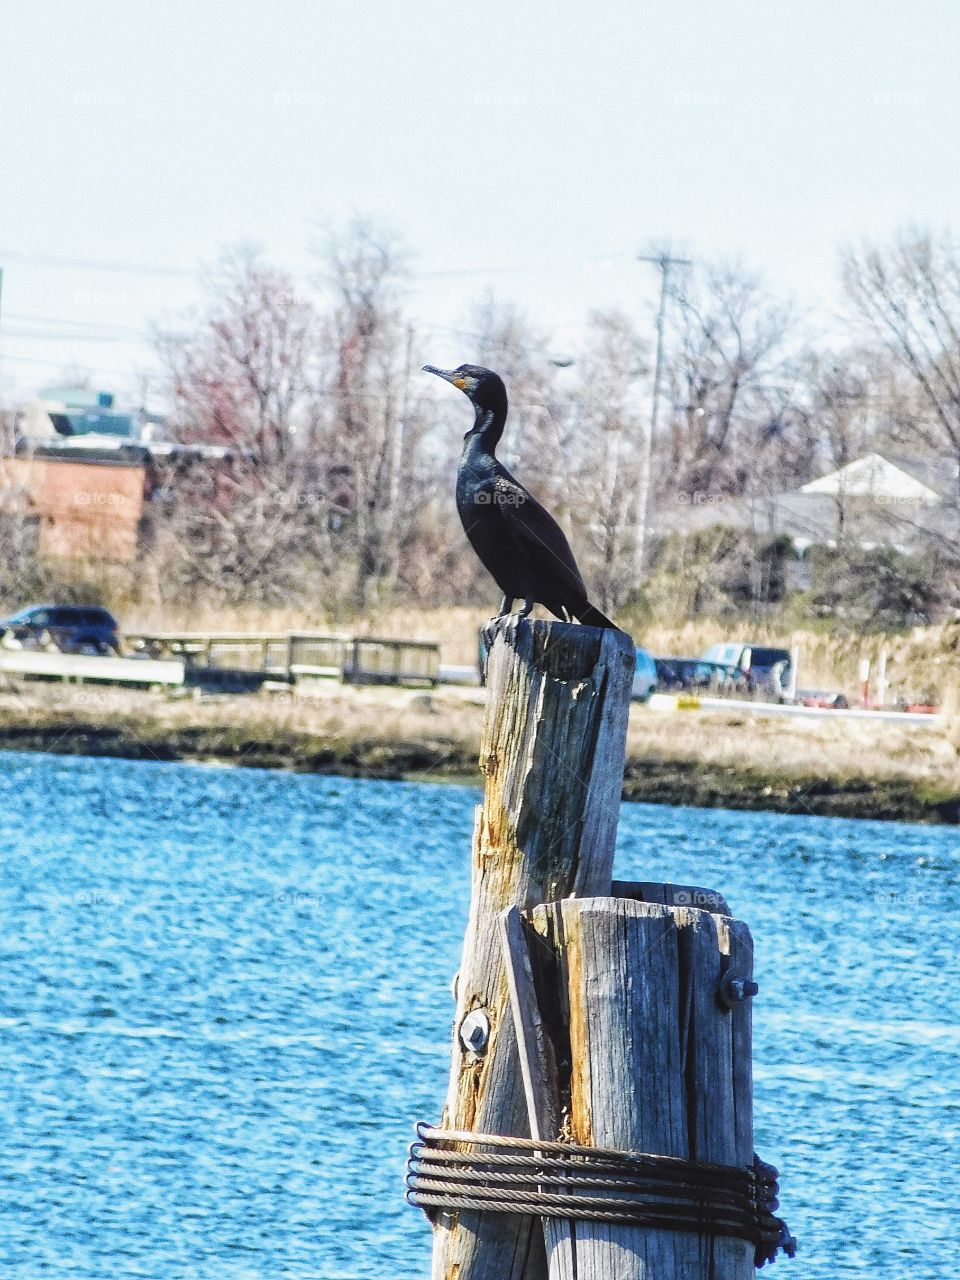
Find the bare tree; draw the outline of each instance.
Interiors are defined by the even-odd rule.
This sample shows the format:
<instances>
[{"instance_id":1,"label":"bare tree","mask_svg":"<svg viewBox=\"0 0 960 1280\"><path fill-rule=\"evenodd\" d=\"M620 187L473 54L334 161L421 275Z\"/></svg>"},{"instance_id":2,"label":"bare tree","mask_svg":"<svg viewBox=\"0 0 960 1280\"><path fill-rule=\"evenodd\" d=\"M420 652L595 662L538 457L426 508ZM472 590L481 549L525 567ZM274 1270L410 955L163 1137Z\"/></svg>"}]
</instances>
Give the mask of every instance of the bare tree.
<instances>
[{"instance_id":1,"label":"bare tree","mask_svg":"<svg viewBox=\"0 0 960 1280\"><path fill-rule=\"evenodd\" d=\"M804 412L809 431L810 451L808 458L815 464L819 458L829 471L841 470L862 457L876 439L879 430L873 388L870 353L852 350L838 353L808 353L801 366L801 381L805 390ZM851 499L842 485L835 497L839 537L842 542L848 530Z\"/></svg>"},{"instance_id":2,"label":"bare tree","mask_svg":"<svg viewBox=\"0 0 960 1280\"><path fill-rule=\"evenodd\" d=\"M219 444L269 467L312 439L316 416L316 357L320 340L315 306L297 290L290 275L264 263L248 249L228 253L207 277L208 307L195 331L187 335L160 335L159 342L174 399L173 425L181 442Z\"/></svg>"},{"instance_id":3,"label":"bare tree","mask_svg":"<svg viewBox=\"0 0 960 1280\"><path fill-rule=\"evenodd\" d=\"M842 265L843 282L854 312L904 371L913 392L913 410L908 419L914 443L941 457L946 455L957 463L955 497L960 503L960 252L951 234L935 237L924 230L906 229L886 245L846 250Z\"/></svg>"},{"instance_id":4,"label":"bare tree","mask_svg":"<svg viewBox=\"0 0 960 1280\"><path fill-rule=\"evenodd\" d=\"M29 492L20 472L9 464L9 453L0 454L0 596L8 605L19 606L40 588L46 577L38 552L38 517L31 512Z\"/></svg>"},{"instance_id":5,"label":"bare tree","mask_svg":"<svg viewBox=\"0 0 960 1280\"><path fill-rule=\"evenodd\" d=\"M635 585L636 543L639 531L646 423L645 405L639 390L639 380L646 372L646 345L642 342L631 319L618 311L591 315L584 353L577 363L579 387L571 451L565 463L576 493L577 522L591 552L587 558L592 588L603 609L616 609L626 601Z\"/></svg>"},{"instance_id":6,"label":"bare tree","mask_svg":"<svg viewBox=\"0 0 960 1280\"><path fill-rule=\"evenodd\" d=\"M199 447L156 464L153 507L153 556L161 556L177 589L199 588L225 598L287 598L304 566L331 559L328 477L318 451L317 366L319 331L317 312L287 274L265 264L248 251L228 254L208 277L208 306L192 332L159 338L173 400L172 428L181 445Z\"/></svg>"},{"instance_id":7,"label":"bare tree","mask_svg":"<svg viewBox=\"0 0 960 1280\"><path fill-rule=\"evenodd\" d=\"M389 596L397 580L402 549L429 494L428 480L419 466L419 443L424 430L423 395L412 382L415 333L401 311L401 286L405 268L404 252L389 234L365 221L356 221L342 234L329 237L324 252L323 282L331 305L324 324L325 345L331 357L324 387L325 448L341 517L341 542L348 542L354 570L353 603L360 609Z\"/></svg>"},{"instance_id":8,"label":"bare tree","mask_svg":"<svg viewBox=\"0 0 960 1280\"><path fill-rule=\"evenodd\" d=\"M674 286L667 349L668 382L673 402L668 434L667 459L659 464L667 490L735 495L765 476L779 484L785 458L785 444L794 424L788 351L792 315L788 308L770 299L757 277L737 265L707 266L688 274L682 288Z\"/></svg>"}]
</instances>

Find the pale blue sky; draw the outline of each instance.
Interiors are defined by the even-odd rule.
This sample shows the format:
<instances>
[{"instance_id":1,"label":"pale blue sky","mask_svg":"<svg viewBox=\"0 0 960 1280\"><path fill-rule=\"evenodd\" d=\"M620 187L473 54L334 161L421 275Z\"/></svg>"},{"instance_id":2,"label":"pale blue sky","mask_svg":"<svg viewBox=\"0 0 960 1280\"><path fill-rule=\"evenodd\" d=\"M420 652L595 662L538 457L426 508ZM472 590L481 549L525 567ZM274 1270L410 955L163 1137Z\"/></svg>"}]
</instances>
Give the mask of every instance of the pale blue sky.
<instances>
[{"instance_id":1,"label":"pale blue sky","mask_svg":"<svg viewBox=\"0 0 960 1280\"><path fill-rule=\"evenodd\" d=\"M132 386L129 371L150 366L149 348L135 336L153 318L176 314L197 295L191 272L230 242L253 241L290 266L305 267L318 223L367 213L405 236L419 272L470 272L417 279L410 306L421 320L441 326L461 324L470 301L488 287L521 303L553 333L552 348L561 354L590 308L618 303L645 315L657 287L653 270L632 261L638 249L667 240L695 255L738 254L765 272L771 288L811 307L834 305L837 247L851 237L881 236L908 220L938 226L960 221L958 42L960 14L954 0L928 0L911 8L893 0L716 0L712 2L420 4L381 0L278 0L273 5L242 0L0 0L0 264L5 270L0 388L9 398L55 378L74 359L106 385ZM30 260L50 257L160 265L186 270L166 276L71 269ZM439 327L427 355L438 363L471 357L463 342ZM107 327L85 342L25 336L43 329L61 336L78 322Z\"/></svg>"}]
</instances>

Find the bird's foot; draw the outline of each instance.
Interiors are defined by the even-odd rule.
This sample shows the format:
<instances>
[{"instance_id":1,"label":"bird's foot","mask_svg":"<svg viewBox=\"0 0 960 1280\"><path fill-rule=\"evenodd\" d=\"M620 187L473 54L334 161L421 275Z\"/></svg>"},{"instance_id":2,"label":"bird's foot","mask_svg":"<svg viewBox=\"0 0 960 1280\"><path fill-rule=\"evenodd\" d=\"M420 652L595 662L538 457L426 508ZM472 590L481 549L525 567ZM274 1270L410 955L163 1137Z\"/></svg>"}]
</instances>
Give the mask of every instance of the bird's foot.
<instances>
[{"instance_id":1,"label":"bird's foot","mask_svg":"<svg viewBox=\"0 0 960 1280\"><path fill-rule=\"evenodd\" d=\"M513 599L504 595L499 612L485 622L481 628L481 635L486 652L490 649L496 636L504 623L510 620L516 620L528 618L535 606L535 600L531 598L526 599L520 609L512 610Z\"/></svg>"},{"instance_id":2,"label":"bird's foot","mask_svg":"<svg viewBox=\"0 0 960 1280\"><path fill-rule=\"evenodd\" d=\"M504 594L498 613L486 621L481 628L481 635L486 651L491 647L500 625L505 618L509 617L513 603L513 598Z\"/></svg>"},{"instance_id":3,"label":"bird's foot","mask_svg":"<svg viewBox=\"0 0 960 1280\"><path fill-rule=\"evenodd\" d=\"M501 625L510 615L501 613L489 618L482 626L480 632L485 653L485 657L491 648L498 633Z\"/></svg>"},{"instance_id":4,"label":"bird's foot","mask_svg":"<svg viewBox=\"0 0 960 1280\"><path fill-rule=\"evenodd\" d=\"M509 609L502 611L488 619L481 627L481 635L486 650L490 649L497 635L505 624L526 618L532 609L533 601L525 603L524 607L518 610Z\"/></svg>"}]
</instances>

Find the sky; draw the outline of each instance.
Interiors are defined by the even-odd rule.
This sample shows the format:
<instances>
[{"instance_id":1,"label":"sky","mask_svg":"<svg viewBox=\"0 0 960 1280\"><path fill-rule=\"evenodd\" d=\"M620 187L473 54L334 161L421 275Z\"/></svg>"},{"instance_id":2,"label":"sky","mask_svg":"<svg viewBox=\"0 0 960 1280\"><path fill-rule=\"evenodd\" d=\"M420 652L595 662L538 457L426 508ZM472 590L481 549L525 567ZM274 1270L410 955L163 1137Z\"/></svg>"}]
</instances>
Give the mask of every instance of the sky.
<instances>
[{"instance_id":1,"label":"sky","mask_svg":"<svg viewBox=\"0 0 960 1280\"><path fill-rule=\"evenodd\" d=\"M0 0L0 269L0 401L15 401L75 370L128 399L160 388L149 336L152 324L181 325L200 297L199 271L228 246L246 242L306 277L324 228L364 215L401 236L411 255L410 310L425 332L420 357L441 364L471 360L466 328L471 302L487 291L517 303L547 332L549 355L567 355L591 310L618 305L650 324L658 286L656 271L636 257L656 244L697 259L738 257L763 273L771 291L836 324L838 254L843 244L886 237L906 223L941 228L960 223L960 86L955 67L960 11L953 0L928 0L912 8L887 0L649 0L645 3L490 0L485 5L397 3L393 0L190 0Z\"/></svg>"}]
</instances>

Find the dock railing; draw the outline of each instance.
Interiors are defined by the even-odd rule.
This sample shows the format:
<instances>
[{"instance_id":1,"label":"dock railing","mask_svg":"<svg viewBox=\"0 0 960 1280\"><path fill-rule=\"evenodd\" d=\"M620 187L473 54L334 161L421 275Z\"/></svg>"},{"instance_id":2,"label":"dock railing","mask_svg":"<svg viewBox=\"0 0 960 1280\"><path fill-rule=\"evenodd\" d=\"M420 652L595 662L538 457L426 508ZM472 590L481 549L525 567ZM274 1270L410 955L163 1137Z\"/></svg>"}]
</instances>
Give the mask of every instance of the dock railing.
<instances>
[{"instance_id":1,"label":"dock railing","mask_svg":"<svg viewBox=\"0 0 960 1280\"><path fill-rule=\"evenodd\" d=\"M332 677L353 683L424 684L435 685L439 678L440 651L437 643L318 632L155 632L140 631L126 633L127 647L155 658L182 657L187 667L264 673L266 677L291 682L309 678Z\"/></svg>"}]
</instances>

